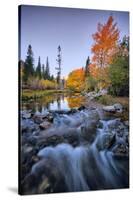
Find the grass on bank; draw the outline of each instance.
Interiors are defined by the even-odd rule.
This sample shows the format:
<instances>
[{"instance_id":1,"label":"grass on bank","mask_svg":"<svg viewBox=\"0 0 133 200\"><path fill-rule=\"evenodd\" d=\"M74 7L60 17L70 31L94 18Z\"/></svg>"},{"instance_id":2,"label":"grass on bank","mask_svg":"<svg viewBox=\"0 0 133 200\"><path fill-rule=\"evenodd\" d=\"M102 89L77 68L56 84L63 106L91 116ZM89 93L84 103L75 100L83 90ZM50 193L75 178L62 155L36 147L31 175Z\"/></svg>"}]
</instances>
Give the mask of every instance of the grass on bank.
<instances>
[{"instance_id":1,"label":"grass on bank","mask_svg":"<svg viewBox=\"0 0 133 200\"><path fill-rule=\"evenodd\" d=\"M118 97L109 95L105 95L100 97L99 97L95 100L99 103L105 105L112 105L116 103L120 103L123 107L124 108L124 112L120 113L116 113L116 117L119 117L124 120L124 121L129 120L129 97Z\"/></svg>"},{"instance_id":2,"label":"grass on bank","mask_svg":"<svg viewBox=\"0 0 133 200\"><path fill-rule=\"evenodd\" d=\"M40 98L46 95L48 95L56 93L64 93L68 91L64 90L36 90L24 89L23 91L22 89L21 96L22 100L28 100Z\"/></svg>"},{"instance_id":3,"label":"grass on bank","mask_svg":"<svg viewBox=\"0 0 133 200\"><path fill-rule=\"evenodd\" d=\"M104 105L111 105L117 103L119 103L126 107L130 106L129 105L129 97L119 97L108 95L104 95L102 96L97 98L96 100L100 103Z\"/></svg>"}]
</instances>

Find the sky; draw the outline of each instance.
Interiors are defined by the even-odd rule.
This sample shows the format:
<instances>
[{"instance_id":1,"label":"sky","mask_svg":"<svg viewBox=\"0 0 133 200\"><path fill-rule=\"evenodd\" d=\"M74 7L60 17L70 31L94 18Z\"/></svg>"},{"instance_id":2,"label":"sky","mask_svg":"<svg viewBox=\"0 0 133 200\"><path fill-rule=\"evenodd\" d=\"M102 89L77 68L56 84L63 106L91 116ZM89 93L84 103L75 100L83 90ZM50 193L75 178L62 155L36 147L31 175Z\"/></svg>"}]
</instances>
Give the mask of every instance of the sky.
<instances>
[{"instance_id":1,"label":"sky","mask_svg":"<svg viewBox=\"0 0 133 200\"><path fill-rule=\"evenodd\" d=\"M39 55L41 58L41 64L46 63L46 58L48 55L51 75L52 74L56 77L56 72L55 67L57 67L57 61L56 63L57 53L57 48L60 44L62 51L62 70L61 74L62 78L67 77L70 72L75 69L85 66L86 60L88 56L92 57L91 47L94 43L92 36L97 30L97 25L99 22L103 24L106 23L109 16L112 15L115 21L120 32L120 40L125 35L129 36L129 13L124 11L113 11L93 10L85 9L63 8L54 7L34 6L25 6L25 5L21 7L20 30L20 59L25 60L27 52L28 45L31 44L34 55L34 63L36 67L37 65Z\"/></svg>"}]
</instances>

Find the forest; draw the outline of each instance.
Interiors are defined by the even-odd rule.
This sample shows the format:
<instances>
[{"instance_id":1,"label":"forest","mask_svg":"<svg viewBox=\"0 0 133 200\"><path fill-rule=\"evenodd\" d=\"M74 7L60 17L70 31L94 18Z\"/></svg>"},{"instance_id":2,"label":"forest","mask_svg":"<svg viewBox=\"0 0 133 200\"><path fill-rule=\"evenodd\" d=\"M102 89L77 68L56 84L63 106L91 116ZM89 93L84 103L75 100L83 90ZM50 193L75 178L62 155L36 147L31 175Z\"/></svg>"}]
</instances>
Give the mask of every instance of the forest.
<instances>
[{"instance_id":1,"label":"forest","mask_svg":"<svg viewBox=\"0 0 133 200\"><path fill-rule=\"evenodd\" d=\"M60 75L61 55L61 48L62 47L58 46L58 53L56 61L59 65L56 69L57 69L57 75L50 74L50 66L48 56L46 59L46 63L45 65L41 63L41 57L38 58L38 64L35 68L34 63L34 56L31 44L28 46L27 55L25 61L20 61L21 78L22 82L22 88L26 89L25 88L33 90L60 90L64 89L72 92L83 92L98 91L102 89L107 89L109 94L115 96L129 96L129 36L124 36L120 41L120 33L114 20L112 16L110 16L105 24L98 23L97 28L97 32L92 35L94 43L91 49L92 54L92 58L88 57L83 67L78 67L69 73L67 79L61 79Z\"/></svg>"}]
</instances>

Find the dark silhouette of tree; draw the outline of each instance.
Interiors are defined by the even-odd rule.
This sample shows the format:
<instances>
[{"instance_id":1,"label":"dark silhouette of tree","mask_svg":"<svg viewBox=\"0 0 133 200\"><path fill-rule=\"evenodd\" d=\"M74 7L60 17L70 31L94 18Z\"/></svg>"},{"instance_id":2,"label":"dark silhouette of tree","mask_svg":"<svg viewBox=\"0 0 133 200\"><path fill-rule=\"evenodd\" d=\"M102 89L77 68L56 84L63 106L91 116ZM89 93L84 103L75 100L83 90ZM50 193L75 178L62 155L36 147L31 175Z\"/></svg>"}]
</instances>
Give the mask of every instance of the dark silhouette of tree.
<instances>
[{"instance_id":1,"label":"dark silhouette of tree","mask_svg":"<svg viewBox=\"0 0 133 200\"><path fill-rule=\"evenodd\" d=\"M90 60L89 55L86 61L85 72L85 77L88 77L89 76L89 72Z\"/></svg>"},{"instance_id":2,"label":"dark silhouette of tree","mask_svg":"<svg viewBox=\"0 0 133 200\"><path fill-rule=\"evenodd\" d=\"M50 77L51 82L52 81L54 80L54 76L52 74Z\"/></svg>"},{"instance_id":3,"label":"dark silhouette of tree","mask_svg":"<svg viewBox=\"0 0 133 200\"><path fill-rule=\"evenodd\" d=\"M28 48L26 59L25 58L24 72L23 78L26 83L29 77L34 75L34 61L32 47L33 46L29 45Z\"/></svg>"},{"instance_id":4,"label":"dark silhouette of tree","mask_svg":"<svg viewBox=\"0 0 133 200\"><path fill-rule=\"evenodd\" d=\"M36 70L36 75L40 80L42 76L41 71L41 64L40 55L38 59L38 64Z\"/></svg>"},{"instance_id":5,"label":"dark silhouette of tree","mask_svg":"<svg viewBox=\"0 0 133 200\"><path fill-rule=\"evenodd\" d=\"M58 49L58 53L56 61L57 61L58 67L54 68L57 70L57 82L59 90L61 87L61 48L59 44Z\"/></svg>"},{"instance_id":6,"label":"dark silhouette of tree","mask_svg":"<svg viewBox=\"0 0 133 200\"><path fill-rule=\"evenodd\" d=\"M46 63L45 76L45 78L49 80L50 78L50 70L48 57L47 56Z\"/></svg>"},{"instance_id":7,"label":"dark silhouette of tree","mask_svg":"<svg viewBox=\"0 0 133 200\"><path fill-rule=\"evenodd\" d=\"M45 79L45 65L43 63L42 68L42 78Z\"/></svg>"}]
</instances>

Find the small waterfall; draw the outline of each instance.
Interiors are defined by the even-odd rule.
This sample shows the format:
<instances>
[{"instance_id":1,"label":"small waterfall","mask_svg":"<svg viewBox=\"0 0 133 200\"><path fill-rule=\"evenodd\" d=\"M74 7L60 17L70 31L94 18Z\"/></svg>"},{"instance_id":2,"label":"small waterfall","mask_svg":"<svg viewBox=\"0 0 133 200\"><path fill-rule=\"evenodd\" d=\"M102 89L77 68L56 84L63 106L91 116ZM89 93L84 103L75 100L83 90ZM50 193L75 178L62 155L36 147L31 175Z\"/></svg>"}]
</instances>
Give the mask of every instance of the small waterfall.
<instances>
[{"instance_id":1,"label":"small waterfall","mask_svg":"<svg viewBox=\"0 0 133 200\"><path fill-rule=\"evenodd\" d=\"M49 179L49 187L53 188L53 192L58 192L59 188L62 183L63 191L67 191L71 192L74 191L84 191L100 189L120 188L125 187L128 183L128 179L124 180L125 175L123 170L124 166L123 164L123 160L121 160L119 166L115 161L111 152L104 151L98 152L97 148L93 144L90 148L81 146L74 148L68 144L61 144L54 147L47 147L41 150L38 155L41 160L36 164L32 168L31 174L35 176L36 179L38 179L38 175L46 177ZM54 180L56 180L57 184L55 188ZM49 172L46 168L47 164L49 167ZM44 186L42 192L44 192L46 188ZM61 183L59 180L63 180ZM39 182L38 187L39 188ZM39 192L40 194L40 189Z\"/></svg>"},{"instance_id":2,"label":"small waterfall","mask_svg":"<svg viewBox=\"0 0 133 200\"><path fill-rule=\"evenodd\" d=\"M40 159L37 163L33 165L31 171L28 176L25 180L27 193L39 193L62 192L84 191L93 190L121 188L128 187L129 182L128 177L128 157L124 156L115 155L113 151L117 143L118 139L116 136L116 130L117 124L122 125L119 119L104 120L100 113L100 119L96 117L99 116L99 113L85 110L86 111L80 111L73 115L68 115L64 114L60 115L57 114L54 120L54 124L52 128L44 132L43 138L51 137L53 135L57 135L65 138L65 136L70 135L70 136L74 135L74 139L77 137L80 142L78 146L74 147L69 143L62 143L55 146L48 146L40 150L36 156ZM94 139L89 142L93 135L95 136ZM32 183L27 181L32 180Z\"/></svg>"},{"instance_id":3,"label":"small waterfall","mask_svg":"<svg viewBox=\"0 0 133 200\"><path fill-rule=\"evenodd\" d=\"M87 158L87 148L81 147L74 148L71 146L67 144L60 144L54 148L50 147L45 148L38 153L38 156L42 158L48 158L52 160L55 164L56 168L60 171L58 173L62 175L66 185L68 191L72 191L89 190L86 180L83 173L83 169L85 162ZM36 173L36 166L33 166L32 172L35 173Z\"/></svg>"}]
</instances>

